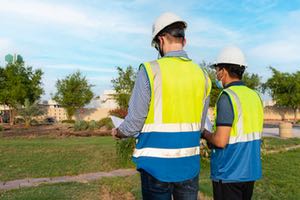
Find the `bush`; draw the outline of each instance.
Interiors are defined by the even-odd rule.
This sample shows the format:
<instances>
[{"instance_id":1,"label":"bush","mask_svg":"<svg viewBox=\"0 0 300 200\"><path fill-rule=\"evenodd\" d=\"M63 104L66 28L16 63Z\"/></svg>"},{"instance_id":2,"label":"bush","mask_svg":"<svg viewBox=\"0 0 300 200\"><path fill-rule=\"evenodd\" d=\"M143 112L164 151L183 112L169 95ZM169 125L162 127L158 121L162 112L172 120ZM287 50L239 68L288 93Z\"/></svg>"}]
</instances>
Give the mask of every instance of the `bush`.
<instances>
[{"instance_id":1,"label":"bush","mask_svg":"<svg viewBox=\"0 0 300 200\"><path fill-rule=\"evenodd\" d=\"M89 125L88 129L91 130L99 129L100 128L98 123L94 120L93 120L89 122L88 127Z\"/></svg>"},{"instance_id":2,"label":"bush","mask_svg":"<svg viewBox=\"0 0 300 200\"><path fill-rule=\"evenodd\" d=\"M110 117L106 117L106 118L101 119L98 123L99 128L104 127L106 127L108 129L112 129L114 127L112 121Z\"/></svg>"},{"instance_id":3,"label":"bush","mask_svg":"<svg viewBox=\"0 0 300 200\"><path fill-rule=\"evenodd\" d=\"M74 124L75 122L75 120L63 120L60 122L65 123L69 123Z\"/></svg>"},{"instance_id":4,"label":"bush","mask_svg":"<svg viewBox=\"0 0 300 200\"><path fill-rule=\"evenodd\" d=\"M30 121L30 125L35 126L35 125L39 125L39 122L35 119L33 119Z\"/></svg>"},{"instance_id":5,"label":"bush","mask_svg":"<svg viewBox=\"0 0 300 200\"><path fill-rule=\"evenodd\" d=\"M0 124L0 131L3 131L4 130L2 126Z\"/></svg>"},{"instance_id":6,"label":"bush","mask_svg":"<svg viewBox=\"0 0 300 200\"><path fill-rule=\"evenodd\" d=\"M111 115L122 118L125 118L128 112L127 109L117 108L119 109L110 110L109 113Z\"/></svg>"},{"instance_id":7,"label":"bush","mask_svg":"<svg viewBox=\"0 0 300 200\"><path fill-rule=\"evenodd\" d=\"M24 124L25 122L24 118L18 117L16 118L15 119L14 123L17 124Z\"/></svg>"},{"instance_id":8,"label":"bush","mask_svg":"<svg viewBox=\"0 0 300 200\"><path fill-rule=\"evenodd\" d=\"M118 140L116 144L116 152L118 159L118 161L122 168L123 167L128 167L128 166L131 162L132 155L135 147L135 142L136 144L135 138L128 138L126 139Z\"/></svg>"},{"instance_id":9,"label":"bush","mask_svg":"<svg viewBox=\"0 0 300 200\"><path fill-rule=\"evenodd\" d=\"M208 160L210 158L211 150L209 147L209 146L206 140L202 139L200 143L201 144L200 147L200 154L201 158L206 159L204 160Z\"/></svg>"},{"instance_id":10,"label":"bush","mask_svg":"<svg viewBox=\"0 0 300 200\"><path fill-rule=\"evenodd\" d=\"M89 127L89 123L83 120L79 120L81 121L76 121L74 124L74 131L80 131L87 130Z\"/></svg>"}]
</instances>

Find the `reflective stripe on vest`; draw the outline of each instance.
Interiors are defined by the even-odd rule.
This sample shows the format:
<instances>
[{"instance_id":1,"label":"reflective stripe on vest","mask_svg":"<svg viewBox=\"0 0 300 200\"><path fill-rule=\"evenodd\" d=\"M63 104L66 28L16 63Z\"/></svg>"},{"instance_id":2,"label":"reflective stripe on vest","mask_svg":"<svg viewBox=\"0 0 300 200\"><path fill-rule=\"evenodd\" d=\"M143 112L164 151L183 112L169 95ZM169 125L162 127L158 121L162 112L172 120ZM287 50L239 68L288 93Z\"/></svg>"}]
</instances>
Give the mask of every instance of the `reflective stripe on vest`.
<instances>
[{"instance_id":1,"label":"reflective stripe on vest","mask_svg":"<svg viewBox=\"0 0 300 200\"><path fill-rule=\"evenodd\" d=\"M176 122L168 121L169 120L168 116L164 115L163 100L169 97L164 97L163 90L163 78L170 78L167 73L162 76L162 67L169 67L164 62L164 60L169 59L167 60L176 63L178 58L164 58L157 61L153 61L149 63L144 64L149 80L151 88L151 96L149 113L146 120L143 128L140 134L144 134L156 132L170 134L185 132L199 132L201 127L201 116L204 104L204 99L208 96L210 92L211 84L210 80L200 67L196 68L195 64L190 61L180 61L179 64L185 62L186 67L191 67L194 72L191 76L195 79L196 78L192 76L199 76L199 86L191 85L192 89L196 88L197 92L202 95L197 96L202 98L194 100L198 104L202 106L197 108L199 109L192 112L199 112L200 117L199 118L185 121L184 120ZM135 149L133 156L137 158L145 156L147 157L170 158L178 158L188 156L199 155L199 144L197 147L181 148L172 149L168 148L145 148ZM186 105L180 105L179 110ZM176 82L175 77L170 77L175 80L171 80ZM192 117L196 113L191 113ZM203 81L201 88L201 80ZM160 64L159 61L163 61ZM162 64L164 66L159 66ZM193 84L194 82L190 83Z\"/></svg>"},{"instance_id":2,"label":"reflective stripe on vest","mask_svg":"<svg viewBox=\"0 0 300 200\"><path fill-rule=\"evenodd\" d=\"M256 92L250 89L245 86L232 86L222 91L227 93L232 103L233 107L234 115L234 119L231 131L230 133L229 144L232 144L240 142L246 142L261 139L263 120L263 110L260 97ZM243 106L241 102L241 97L242 99L245 94L249 99L245 98L243 103L248 105L243 105L245 106L251 106L257 110L252 110L248 113L243 111ZM244 121L245 115L252 115L246 118L250 120ZM247 124L247 130L243 127Z\"/></svg>"}]
</instances>

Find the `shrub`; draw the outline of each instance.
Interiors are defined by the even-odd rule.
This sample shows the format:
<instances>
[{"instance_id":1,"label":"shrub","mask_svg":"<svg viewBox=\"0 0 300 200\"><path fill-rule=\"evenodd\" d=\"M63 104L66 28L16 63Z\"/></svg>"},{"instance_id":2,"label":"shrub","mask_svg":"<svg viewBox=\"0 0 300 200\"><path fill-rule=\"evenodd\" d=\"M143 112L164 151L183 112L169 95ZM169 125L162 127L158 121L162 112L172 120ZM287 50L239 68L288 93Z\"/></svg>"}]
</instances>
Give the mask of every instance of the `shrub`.
<instances>
[{"instance_id":1,"label":"shrub","mask_svg":"<svg viewBox=\"0 0 300 200\"><path fill-rule=\"evenodd\" d=\"M114 127L112 121L110 117L106 117L106 118L101 119L98 123L99 128L104 127L106 127L108 129L112 129Z\"/></svg>"},{"instance_id":2,"label":"shrub","mask_svg":"<svg viewBox=\"0 0 300 200\"><path fill-rule=\"evenodd\" d=\"M18 117L16 118L15 119L14 123L17 124L24 124L25 122L24 118Z\"/></svg>"},{"instance_id":3,"label":"shrub","mask_svg":"<svg viewBox=\"0 0 300 200\"><path fill-rule=\"evenodd\" d=\"M36 119L32 119L31 121L30 119L30 125L34 126L39 124L39 123Z\"/></svg>"},{"instance_id":4,"label":"shrub","mask_svg":"<svg viewBox=\"0 0 300 200\"><path fill-rule=\"evenodd\" d=\"M74 124L74 131L81 131L86 130L90 127L89 126L88 122L87 122L83 120L79 120L81 121L76 121Z\"/></svg>"},{"instance_id":5,"label":"shrub","mask_svg":"<svg viewBox=\"0 0 300 200\"><path fill-rule=\"evenodd\" d=\"M110 109L109 114L117 117L124 118L125 118L128 112L127 109L117 108L118 109L111 110Z\"/></svg>"},{"instance_id":6,"label":"shrub","mask_svg":"<svg viewBox=\"0 0 300 200\"><path fill-rule=\"evenodd\" d=\"M91 120L88 125L89 126L88 129L91 130L99 129L100 128L98 123L94 120Z\"/></svg>"},{"instance_id":7,"label":"shrub","mask_svg":"<svg viewBox=\"0 0 300 200\"><path fill-rule=\"evenodd\" d=\"M207 141L202 139L201 141L200 152L201 158L204 158L205 160L210 158L211 150L209 147L208 143L207 142Z\"/></svg>"},{"instance_id":8,"label":"shrub","mask_svg":"<svg viewBox=\"0 0 300 200\"><path fill-rule=\"evenodd\" d=\"M120 162L121 167L129 167L127 166L131 163L131 159L135 146L135 138L128 138L126 139L118 140L116 144L116 152L118 159L119 164Z\"/></svg>"},{"instance_id":9,"label":"shrub","mask_svg":"<svg viewBox=\"0 0 300 200\"><path fill-rule=\"evenodd\" d=\"M75 122L75 120L63 120L60 122L65 123L69 123L74 124Z\"/></svg>"}]
</instances>

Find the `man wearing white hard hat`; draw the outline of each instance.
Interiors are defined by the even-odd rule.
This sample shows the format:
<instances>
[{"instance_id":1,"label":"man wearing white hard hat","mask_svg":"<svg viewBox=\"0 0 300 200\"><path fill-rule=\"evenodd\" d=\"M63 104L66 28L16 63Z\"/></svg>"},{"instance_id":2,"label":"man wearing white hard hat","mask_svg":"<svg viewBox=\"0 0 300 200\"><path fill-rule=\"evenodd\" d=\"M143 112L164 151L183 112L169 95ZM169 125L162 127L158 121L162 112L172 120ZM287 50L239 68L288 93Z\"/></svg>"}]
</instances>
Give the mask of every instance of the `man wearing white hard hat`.
<instances>
[{"instance_id":1,"label":"man wearing white hard hat","mask_svg":"<svg viewBox=\"0 0 300 200\"><path fill-rule=\"evenodd\" d=\"M197 199L200 167L200 141L203 119L206 115L211 87L211 81L205 72L195 63L189 58L183 48L186 42L185 37L186 22L176 15L172 13L164 13L154 22L152 32L152 46L156 48L160 55L159 59L141 64L131 98L127 116L124 121L117 129L113 129L112 135L119 138L137 136L137 142L135 150L133 154L133 159L141 176L142 191L143 199L180 200L187 200Z\"/></svg>"},{"instance_id":2,"label":"man wearing white hard hat","mask_svg":"<svg viewBox=\"0 0 300 200\"><path fill-rule=\"evenodd\" d=\"M222 91L217 101L215 111L216 116L214 133L204 130L202 137L208 141L213 147L211 157L211 177L213 186L214 200L246 200L251 199L255 181L261 178L262 174L260 149L261 143L261 137L263 126L263 107L261 99L257 92L247 87L241 80L246 67L245 56L239 48L235 47L226 47L220 54L216 62L213 66L216 70L216 84Z\"/></svg>"}]
</instances>

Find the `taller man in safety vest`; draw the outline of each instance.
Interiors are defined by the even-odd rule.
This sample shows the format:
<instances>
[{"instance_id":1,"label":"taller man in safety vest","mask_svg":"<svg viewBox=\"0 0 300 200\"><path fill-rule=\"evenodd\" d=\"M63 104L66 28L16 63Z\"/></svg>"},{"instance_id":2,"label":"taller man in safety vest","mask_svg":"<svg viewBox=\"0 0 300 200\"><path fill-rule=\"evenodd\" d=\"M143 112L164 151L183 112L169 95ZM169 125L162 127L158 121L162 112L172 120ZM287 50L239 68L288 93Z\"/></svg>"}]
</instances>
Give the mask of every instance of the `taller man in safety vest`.
<instances>
[{"instance_id":1,"label":"taller man in safety vest","mask_svg":"<svg viewBox=\"0 0 300 200\"><path fill-rule=\"evenodd\" d=\"M133 159L141 175L142 191L143 199L152 199L150 200L162 199L171 200L172 196L175 200L182 199L197 199L198 187L198 179L200 168L200 148L201 124L206 115L211 87L211 81L201 68L189 58L183 48L186 42L185 37L185 30L188 24L173 13L164 13L157 19L153 25L152 34L152 45L156 48L160 55L160 59L141 64L140 68L130 101L128 112L124 122L116 129L113 129L112 135L120 138L134 136L138 134L136 148L133 154Z\"/></svg>"},{"instance_id":2,"label":"taller man in safety vest","mask_svg":"<svg viewBox=\"0 0 300 200\"><path fill-rule=\"evenodd\" d=\"M255 181L261 178L262 174L260 153L261 137L263 126L263 107L260 97L257 92L245 86L241 80L246 66L244 55L240 49L236 47L226 47L220 54L214 67L216 70L217 78L216 82L218 87L223 89L217 101L216 108L215 132L212 134L205 130L201 136L213 145L211 157L211 176L213 183L214 200L247 200L251 198Z\"/></svg>"}]
</instances>

